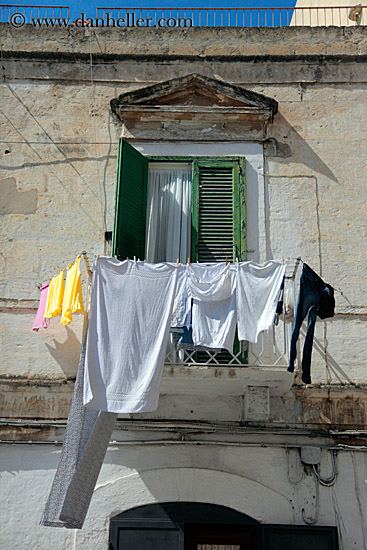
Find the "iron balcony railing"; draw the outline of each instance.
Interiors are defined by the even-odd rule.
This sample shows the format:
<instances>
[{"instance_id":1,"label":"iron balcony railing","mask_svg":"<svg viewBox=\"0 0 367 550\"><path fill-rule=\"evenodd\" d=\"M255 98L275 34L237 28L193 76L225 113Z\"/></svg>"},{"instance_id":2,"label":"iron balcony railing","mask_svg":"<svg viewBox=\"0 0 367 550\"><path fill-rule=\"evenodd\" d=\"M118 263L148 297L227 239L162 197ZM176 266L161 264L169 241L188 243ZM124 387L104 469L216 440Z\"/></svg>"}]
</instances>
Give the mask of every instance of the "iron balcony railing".
<instances>
[{"instance_id":1,"label":"iron balcony railing","mask_svg":"<svg viewBox=\"0 0 367 550\"><path fill-rule=\"evenodd\" d=\"M26 23L30 23L34 20L51 20L62 19L69 20L70 14L70 8L67 6L32 5L27 5L5 4L0 6L0 23L14 23L14 27L21 27L20 20ZM17 14L21 14L22 19L17 19L13 17Z\"/></svg>"},{"instance_id":2,"label":"iron balcony railing","mask_svg":"<svg viewBox=\"0 0 367 550\"><path fill-rule=\"evenodd\" d=\"M367 23L366 14L367 6L350 6L300 7L259 7L237 8L169 8L103 7L97 8L97 18L104 20L108 18L122 21L124 26L180 27L273 27L296 26L353 26Z\"/></svg>"},{"instance_id":3,"label":"iron balcony railing","mask_svg":"<svg viewBox=\"0 0 367 550\"><path fill-rule=\"evenodd\" d=\"M367 6L357 5L345 6L305 7L255 7L233 8L185 8L169 7L165 8L151 7L138 8L133 6L129 7L98 7L95 14L85 12L83 24L78 26L109 27L167 27L171 28L186 27L258 27L313 26L354 26L367 24ZM81 14L75 13L73 19L70 19L70 8L66 6L30 5L5 4L0 6L0 22L9 23L16 27L21 27L25 24L32 24L36 26L47 26L51 27L72 25Z\"/></svg>"}]
</instances>

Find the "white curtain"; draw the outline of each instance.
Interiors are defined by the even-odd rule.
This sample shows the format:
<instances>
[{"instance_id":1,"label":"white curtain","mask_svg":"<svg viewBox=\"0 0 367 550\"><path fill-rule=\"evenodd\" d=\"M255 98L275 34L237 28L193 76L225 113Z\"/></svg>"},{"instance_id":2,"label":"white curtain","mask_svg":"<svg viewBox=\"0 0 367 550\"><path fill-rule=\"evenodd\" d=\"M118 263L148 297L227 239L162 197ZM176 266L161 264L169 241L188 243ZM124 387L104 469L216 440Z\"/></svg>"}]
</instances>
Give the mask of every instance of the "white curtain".
<instances>
[{"instance_id":1,"label":"white curtain","mask_svg":"<svg viewBox=\"0 0 367 550\"><path fill-rule=\"evenodd\" d=\"M170 165L166 167L160 164L149 168L147 207L146 248L146 257L148 262L176 262L178 258L182 263L186 263L187 259L190 255L191 243L191 201L192 171L190 165Z\"/></svg>"}]
</instances>

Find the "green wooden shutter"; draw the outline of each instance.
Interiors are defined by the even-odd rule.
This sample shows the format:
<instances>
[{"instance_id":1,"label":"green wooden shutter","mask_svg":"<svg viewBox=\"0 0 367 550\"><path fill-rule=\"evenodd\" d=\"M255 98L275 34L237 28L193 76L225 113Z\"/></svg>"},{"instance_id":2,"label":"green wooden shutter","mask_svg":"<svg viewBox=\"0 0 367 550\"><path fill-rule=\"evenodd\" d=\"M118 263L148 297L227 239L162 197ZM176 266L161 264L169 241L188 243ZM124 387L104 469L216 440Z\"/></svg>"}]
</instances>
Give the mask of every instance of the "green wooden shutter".
<instances>
[{"instance_id":1,"label":"green wooden shutter","mask_svg":"<svg viewBox=\"0 0 367 550\"><path fill-rule=\"evenodd\" d=\"M144 260L145 250L146 212L148 165L148 160L126 141L120 138L119 144L116 198L113 252L119 259L131 258L135 256Z\"/></svg>"},{"instance_id":2,"label":"green wooden shutter","mask_svg":"<svg viewBox=\"0 0 367 550\"><path fill-rule=\"evenodd\" d=\"M193 198L192 219L193 223L192 232L192 256L194 261L204 262L225 261L234 262L236 257L242 260L246 260L246 231L245 208L245 160L238 160L200 161L196 160L193 164Z\"/></svg>"},{"instance_id":3,"label":"green wooden shutter","mask_svg":"<svg viewBox=\"0 0 367 550\"><path fill-rule=\"evenodd\" d=\"M192 226L192 257L194 261L207 262L225 261L234 262L237 256L241 261L246 260L246 213L245 190L245 158L237 159L194 161L193 166ZM216 360L222 364L228 364L232 357L226 350L216 355ZM199 362L206 359L205 352L197 352L197 358ZM234 347L234 353L238 353L241 347L236 336ZM247 352L240 359L242 363L247 364Z\"/></svg>"}]
</instances>

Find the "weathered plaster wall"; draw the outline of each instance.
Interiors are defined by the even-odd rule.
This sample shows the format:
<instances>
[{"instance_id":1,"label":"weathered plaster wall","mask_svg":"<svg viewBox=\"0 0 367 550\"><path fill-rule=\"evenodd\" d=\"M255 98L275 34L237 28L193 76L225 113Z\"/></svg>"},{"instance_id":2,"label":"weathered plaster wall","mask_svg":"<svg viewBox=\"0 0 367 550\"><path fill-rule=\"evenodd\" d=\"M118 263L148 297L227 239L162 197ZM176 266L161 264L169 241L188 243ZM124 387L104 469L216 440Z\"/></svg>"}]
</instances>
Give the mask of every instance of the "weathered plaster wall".
<instances>
[{"instance_id":1,"label":"weathered plaster wall","mask_svg":"<svg viewBox=\"0 0 367 550\"><path fill-rule=\"evenodd\" d=\"M2 173L1 216L3 222L0 284L3 316L2 377L63 380L75 376L81 333L81 319L77 316L70 328L60 327L54 319L49 330L34 334L30 330L38 297L37 284L54 275L60 267L66 267L80 251L104 252L104 231L112 229L113 222L117 140L123 129L110 112L109 101L124 91L169 78L196 72L234 83L275 98L279 103L279 111L268 129L269 139L264 147L265 162L257 167L257 189L249 185L249 193L258 193L248 205L249 235L258 235L258 243L249 246L250 257L302 257L331 283L343 290L344 297L337 293L338 317L326 322L318 321L312 378L319 383L365 383L364 341L366 302L364 250L362 244L367 231L362 208L366 198L362 160L366 153L365 131L367 72L364 60L365 29L205 29L119 32L115 30L63 29L13 29L5 24L2 28L3 68L1 132Z\"/></svg>"},{"instance_id":2,"label":"weathered plaster wall","mask_svg":"<svg viewBox=\"0 0 367 550\"><path fill-rule=\"evenodd\" d=\"M163 56L172 55L185 56L227 56L234 57L243 55L248 56L271 55L308 55L313 54L326 55L358 55L366 53L367 41L364 27L347 28L343 27L313 28L302 27L296 28L206 28L166 29L147 28L141 29L66 28L33 28L27 24L20 30L5 24L2 27L2 43L5 51L34 51L34 41L36 37L41 52L53 52L59 55L65 51L73 56L83 54L89 57L90 51L94 54L131 55L141 56L154 55Z\"/></svg>"}]
</instances>

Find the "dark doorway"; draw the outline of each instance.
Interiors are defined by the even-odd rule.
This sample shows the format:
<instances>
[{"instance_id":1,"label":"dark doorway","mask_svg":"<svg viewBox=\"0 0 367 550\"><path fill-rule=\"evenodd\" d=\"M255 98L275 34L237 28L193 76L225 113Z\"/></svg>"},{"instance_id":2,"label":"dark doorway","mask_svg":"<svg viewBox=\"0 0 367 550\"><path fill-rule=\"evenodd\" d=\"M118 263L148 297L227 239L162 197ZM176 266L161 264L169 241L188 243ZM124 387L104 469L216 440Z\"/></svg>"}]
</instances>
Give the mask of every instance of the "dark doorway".
<instances>
[{"instance_id":1,"label":"dark doorway","mask_svg":"<svg viewBox=\"0 0 367 550\"><path fill-rule=\"evenodd\" d=\"M224 525L202 524L185 524L184 539L184 550L214 550L219 548L222 550L257 550L257 530L256 526L238 525Z\"/></svg>"},{"instance_id":2,"label":"dark doorway","mask_svg":"<svg viewBox=\"0 0 367 550\"><path fill-rule=\"evenodd\" d=\"M263 525L252 518L227 507L202 503L178 502L180 503L163 503L138 507L120 514L111 519L110 527L109 550L218 550L289 550L308 550L313 547L322 550L338 550L337 531L335 527L328 527L273 525Z\"/></svg>"}]
</instances>

